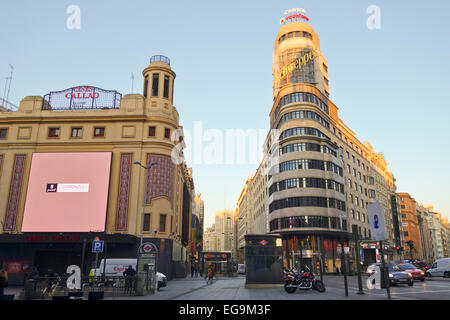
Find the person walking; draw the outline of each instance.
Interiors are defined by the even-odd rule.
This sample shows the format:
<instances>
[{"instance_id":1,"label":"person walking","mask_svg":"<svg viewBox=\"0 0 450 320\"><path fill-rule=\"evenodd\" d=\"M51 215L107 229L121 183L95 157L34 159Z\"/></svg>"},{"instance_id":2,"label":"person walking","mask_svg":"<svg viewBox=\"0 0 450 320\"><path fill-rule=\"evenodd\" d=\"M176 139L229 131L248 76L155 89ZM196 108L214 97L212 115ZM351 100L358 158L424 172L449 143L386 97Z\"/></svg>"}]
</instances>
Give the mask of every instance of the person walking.
<instances>
[{"instance_id":1,"label":"person walking","mask_svg":"<svg viewBox=\"0 0 450 320\"><path fill-rule=\"evenodd\" d=\"M195 270L195 267L193 262L191 265L191 278L193 278Z\"/></svg>"},{"instance_id":2,"label":"person walking","mask_svg":"<svg viewBox=\"0 0 450 320\"><path fill-rule=\"evenodd\" d=\"M211 265L209 265L207 271L206 278L205 276L206 282L208 284L212 283L213 279L213 269Z\"/></svg>"},{"instance_id":3,"label":"person walking","mask_svg":"<svg viewBox=\"0 0 450 320\"><path fill-rule=\"evenodd\" d=\"M125 293L129 292L130 294L133 290L133 285L134 279L136 275L136 271L133 269L132 265L128 265L130 266L123 272L123 274L125 278Z\"/></svg>"},{"instance_id":4,"label":"person walking","mask_svg":"<svg viewBox=\"0 0 450 320\"><path fill-rule=\"evenodd\" d=\"M194 274L195 272L195 276L197 279L199 271L198 263L195 264Z\"/></svg>"}]
</instances>

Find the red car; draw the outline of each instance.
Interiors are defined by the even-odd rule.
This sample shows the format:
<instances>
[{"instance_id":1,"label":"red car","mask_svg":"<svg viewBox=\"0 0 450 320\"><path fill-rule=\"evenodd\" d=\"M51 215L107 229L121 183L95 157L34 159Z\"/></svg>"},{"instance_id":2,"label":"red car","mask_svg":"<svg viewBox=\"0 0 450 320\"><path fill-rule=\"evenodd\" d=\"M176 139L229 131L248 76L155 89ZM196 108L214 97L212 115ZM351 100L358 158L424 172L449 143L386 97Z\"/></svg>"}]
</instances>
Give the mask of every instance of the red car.
<instances>
[{"instance_id":1,"label":"red car","mask_svg":"<svg viewBox=\"0 0 450 320\"><path fill-rule=\"evenodd\" d=\"M425 279L425 272L417 267L410 263L404 263L402 264L398 264L397 266L403 270L412 274L413 278L413 280L419 280L423 282Z\"/></svg>"}]
</instances>

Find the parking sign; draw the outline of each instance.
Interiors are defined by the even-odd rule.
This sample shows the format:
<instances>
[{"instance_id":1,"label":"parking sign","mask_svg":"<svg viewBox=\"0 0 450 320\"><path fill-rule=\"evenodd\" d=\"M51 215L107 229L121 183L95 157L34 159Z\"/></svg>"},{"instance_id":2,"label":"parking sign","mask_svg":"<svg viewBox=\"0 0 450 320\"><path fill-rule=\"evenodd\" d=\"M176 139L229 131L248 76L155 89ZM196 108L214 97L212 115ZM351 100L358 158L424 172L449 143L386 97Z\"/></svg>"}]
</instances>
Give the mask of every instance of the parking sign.
<instances>
[{"instance_id":1,"label":"parking sign","mask_svg":"<svg viewBox=\"0 0 450 320\"><path fill-rule=\"evenodd\" d=\"M103 252L104 241L96 240L92 242L92 252L95 253Z\"/></svg>"}]
</instances>

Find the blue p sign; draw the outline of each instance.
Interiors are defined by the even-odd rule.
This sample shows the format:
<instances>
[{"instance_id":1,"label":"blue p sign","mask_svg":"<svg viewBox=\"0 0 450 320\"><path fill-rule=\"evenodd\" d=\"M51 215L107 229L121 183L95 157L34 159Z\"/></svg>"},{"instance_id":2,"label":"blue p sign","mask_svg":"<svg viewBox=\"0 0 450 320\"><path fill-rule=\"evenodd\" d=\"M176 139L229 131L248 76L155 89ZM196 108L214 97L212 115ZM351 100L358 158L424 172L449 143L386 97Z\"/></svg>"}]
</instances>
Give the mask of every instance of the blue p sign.
<instances>
[{"instance_id":1,"label":"blue p sign","mask_svg":"<svg viewBox=\"0 0 450 320\"><path fill-rule=\"evenodd\" d=\"M104 241L99 241L95 240L97 241L93 241L92 246L92 252L94 253L103 252L103 247Z\"/></svg>"}]
</instances>

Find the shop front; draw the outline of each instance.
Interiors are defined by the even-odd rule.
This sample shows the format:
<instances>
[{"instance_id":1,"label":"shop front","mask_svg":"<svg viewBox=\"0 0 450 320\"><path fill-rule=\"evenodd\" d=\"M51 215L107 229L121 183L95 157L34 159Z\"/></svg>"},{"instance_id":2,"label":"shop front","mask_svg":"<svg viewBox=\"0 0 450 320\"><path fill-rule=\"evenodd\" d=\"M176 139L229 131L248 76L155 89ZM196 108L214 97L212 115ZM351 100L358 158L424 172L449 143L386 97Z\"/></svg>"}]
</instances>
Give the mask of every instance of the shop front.
<instances>
[{"instance_id":1,"label":"shop front","mask_svg":"<svg viewBox=\"0 0 450 320\"><path fill-rule=\"evenodd\" d=\"M337 235L309 234L298 234L284 234L282 237L283 259L283 267L290 268L295 267L300 270L302 267L307 266L316 273L320 273L322 267L323 274L335 274L342 273L342 252L344 252L349 260L350 272L352 272L353 252L353 244L349 242L349 236L341 237Z\"/></svg>"}]
</instances>

